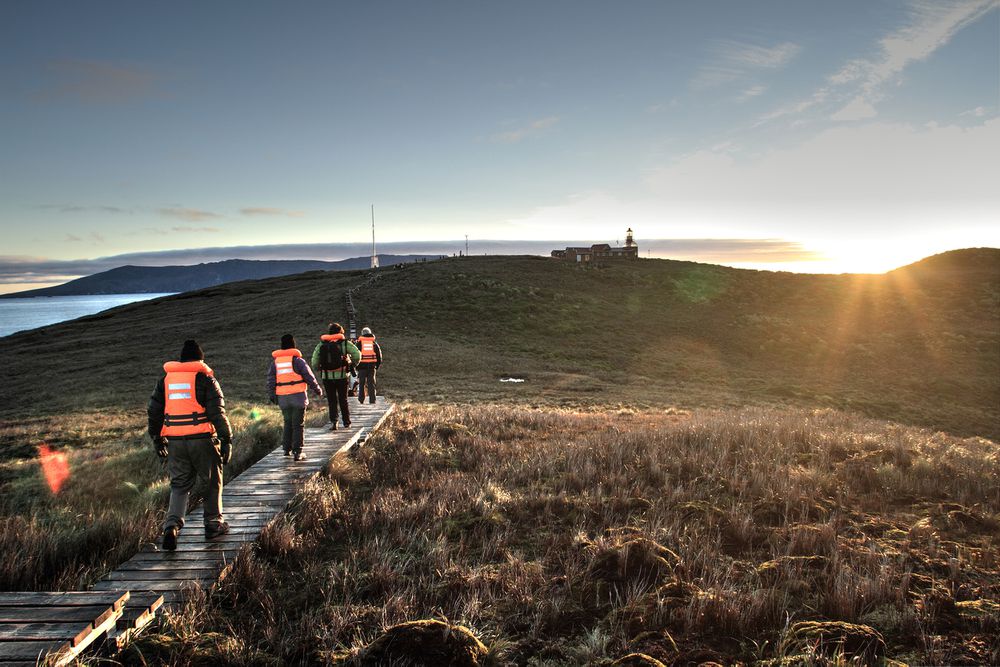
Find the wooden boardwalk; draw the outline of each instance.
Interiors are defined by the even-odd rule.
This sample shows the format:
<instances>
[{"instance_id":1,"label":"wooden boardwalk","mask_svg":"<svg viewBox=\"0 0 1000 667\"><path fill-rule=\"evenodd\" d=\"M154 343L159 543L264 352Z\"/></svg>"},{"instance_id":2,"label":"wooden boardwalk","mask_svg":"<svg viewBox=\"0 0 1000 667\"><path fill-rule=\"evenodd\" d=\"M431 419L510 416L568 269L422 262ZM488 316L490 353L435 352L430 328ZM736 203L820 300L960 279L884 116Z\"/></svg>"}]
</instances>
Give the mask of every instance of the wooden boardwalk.
<instances>
[{"instance_id":1,"label":"wooden boardwalk","mask_svg":"<svg viewBox=\"0 0 1000 667\"><path fill-rule=\"evenodd\" d=\"M168 605L181 600L185 590L193 586L206 588L215 582L222 568L228 564L245 544L255 541L264 527L282 511L304 482L318 474L333 456L363 441L390 413L392 406L380 397L375 404L351 403L351 428L332 431L325 427L306 429L304 453L307 459L296 462L278 447L223 488L223 512L232 529L229 534L210 540L204 538L202 508L198 507L186 516L184 529L180 532L176 552L161 551L159 542L144 549L93 586L98 591L156 591L162 593Z\"/></svg>"},{"instance_id":2,"label":"wooden boardwalk","mask_svg":"<svg viewBox=\"0 0 1000 667\"><path fill-rule=\"evenodd\" d=\"M58 665L69 664L87 648L108 638L120 646L153 620L155 614L164 601L162 595L152 592L115 591L109 592L0 592L0 667L9 667L13 665L34 665L43 659L47 664Z\"/></svg>"},{"instance_id":3,"label":"wooden boardwalk","mask_svg":"<svg viewBox=\"0 0 1000 667\"><path fill-rule=\"evenodd\" d=\"M331 431L326 427L305 429L305 460L296 462L277 448L223 487L223 512L232 529L229 534L209 541L204 536L202 507L187 514L176 552L161 551L159 540L145 548L95 584L90 592L22 593L0 593L0 667L16 664L34 664L43 656L55 664L67 664L89 646L106 637L121 644L149 622L161 605L179 603L193 586L208 590L245 545L256 540L265 526L283 511L303 483L317 475L333 456L362 442L389 416L393 406L380 397L375 404L351 402L351 427Z\"/></svg>"}]
</instances>

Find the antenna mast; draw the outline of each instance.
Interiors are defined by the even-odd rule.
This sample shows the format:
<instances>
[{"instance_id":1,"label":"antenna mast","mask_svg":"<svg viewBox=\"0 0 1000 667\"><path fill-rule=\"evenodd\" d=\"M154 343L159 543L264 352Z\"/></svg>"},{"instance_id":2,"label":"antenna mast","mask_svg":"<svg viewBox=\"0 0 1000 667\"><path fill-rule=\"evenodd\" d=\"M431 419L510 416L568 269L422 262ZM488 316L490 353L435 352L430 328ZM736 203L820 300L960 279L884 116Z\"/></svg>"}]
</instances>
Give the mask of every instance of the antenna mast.
<instances>
[{"instance_id":1,"label":"antenna mast","mask_svg":"<svg viewBox=\"0 0 1000 667\"><path fill-rule=\"evenodd\" d=\"M379 268L379 264L378 257L376 252L375 237L374 205L372 203L371 208L372 234L372 244L371 267L373 269Z\"/></svg>"}]
</instances>

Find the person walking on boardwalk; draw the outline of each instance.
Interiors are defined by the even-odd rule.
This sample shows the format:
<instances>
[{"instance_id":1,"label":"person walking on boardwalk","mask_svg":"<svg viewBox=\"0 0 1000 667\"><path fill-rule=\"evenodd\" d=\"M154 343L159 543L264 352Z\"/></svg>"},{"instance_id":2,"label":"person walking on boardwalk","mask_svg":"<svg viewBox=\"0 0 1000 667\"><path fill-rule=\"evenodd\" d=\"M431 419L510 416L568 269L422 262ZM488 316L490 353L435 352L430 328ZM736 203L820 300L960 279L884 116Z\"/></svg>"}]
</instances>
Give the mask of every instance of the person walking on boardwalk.
<instances>
[{"instance_id":1,"label":"person walking on boardwalk","mask_svg":"<svg viewBox=\"0 0 1000 667\"><path fill-rule=\"evenodd\" d=\"M349 385L352 368L361 358L361 353L356 346L345 338L343 327L338 323L331 323L328 329L329 333L321 336L321 340L312 353L312 366L320 369L320 374L326 394L331 430L337 430L338 417L340 417L345 428L351 425L348 397Z\"/></svg>"},{"instance_id":2,"label":"person walking on boardwalk","mask_svg":"<svg viewBox=\"0 0 1000 667\"><path fill-rule=\"evenodd\" d=\"M204 524L206 540L229 533L229 524L224 520L222 503L223 465L230 461L232 453L232 432L226 413L224 396L211 368L204 361L204 355L196 340L186 340L178 361L168 361L163 366L165 374L156 384L147 409L149 434L155 443L157 454L162 458L166 458L171 490L167 514L163 527L163 548L169 551L176 550L178 534L183 526L190 493L199 477L209 484L204 499Z\"/></svg>"},{"instance_id":3,"label":"person walking on boardwalk","mask_svg":"<svg viewBox=\"0 0 1000 667\"><path fill-rule=\"evenodd\" d=\"M281 348L272 352L272 362L268 372L267 387L272 402L278 405L282 412L284 425L283 430L283 448L285 456L293 455L296 461L304 460L303 448L304 438L304 417L308 404L307 389L311 389L318 397L323 398L323 392L312 371L296 347L294 337L290 334L285 334L281 340Z\"/></svg>"},{"instance_id":4,"label":"person walking on boardwalk","mask_svg":"<svg viewBox=\"0 0 1000 667\"><path fill-rule=\"evenodd\" d=\"M361 353L361 358L358 367L358 399L360 403L364 403L366 392L370 403L376 403L376 372L382 362L382 351L370 328L364 327L358 339Z\"/></svg>"}]
</instances>

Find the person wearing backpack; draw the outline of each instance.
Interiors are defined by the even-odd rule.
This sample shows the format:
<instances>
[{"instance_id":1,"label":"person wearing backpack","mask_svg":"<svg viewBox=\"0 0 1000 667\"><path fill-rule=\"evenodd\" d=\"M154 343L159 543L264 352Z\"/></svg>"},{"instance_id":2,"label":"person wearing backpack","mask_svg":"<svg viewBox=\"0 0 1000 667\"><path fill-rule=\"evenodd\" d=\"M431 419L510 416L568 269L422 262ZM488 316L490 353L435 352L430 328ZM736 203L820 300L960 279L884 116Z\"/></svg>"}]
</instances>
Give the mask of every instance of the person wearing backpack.
<instances>
[{"instance_id":1,"label":"person wearing backpack","mask_svg":"<svg viewBox=\"0 0 1000 667\"><path fill-rule=\"evenodd\" d=\"M272 403L276 403L281 409L284 423L282 442L285 456L294 455L294 461L301 461L305 459L302 451L304 442L304 417L308 404L307 389L311 389L321 399L324 393L310 367L305 361L296 346L294 338L291 334L285 334L281 340L281 348L272 352L272 362L268 372L267 387Z\"/></svg>"},{"instance_id":2,"label":"person wearing backpack","mask_svg":"<svg viewBox=\"0 0 1000 667\"><path fill-rule=\"evenodd\" d=\"M361 358L361 351L352 343L344 338L343 327L338 323L331 323L328 329L329 333L321 336L321 342L315 347L312 357L312 365L320 370L320 375L326 392L331 430L336 430L339 416L345 428L351 426L351 421L348 400L348 384L353 367Z\"/></svg>"},{"instance_id":3,"label":"person wearing backpack","mask_svg":"<svg viewBox=\"0 0 1000 667\"><path fill-rule=\"evenodd\" d=\"M231 526L224 520L222 500L223 465L229 463L232 455L232 432L226 413L224 396L211 368L204 361L204 355L196 340L185 340L178 360L164 363L164 375L157 381L147 407L148 432L155 445L158 456L166 460L170 481L170 498L163 529L162 549L173 552L177 547L177 537L183 525L190 493L199 478L209 482L204 497L204 527L206 539L213 539L229 532Z\"/></svg>"},{"instance_id":4,"label":"person wearing backpack","mask_svg":"<svg viewBox=\"0 0 1000 667\"><path fill-rule=\"evenodd\" d=\"M358 365L358 401L363 404L367 393L370 403L376 403L376 372L382 362L382 351L369 327L364 327L358 339L361 355L360 363Z\"/></svg>"}]
</instances>

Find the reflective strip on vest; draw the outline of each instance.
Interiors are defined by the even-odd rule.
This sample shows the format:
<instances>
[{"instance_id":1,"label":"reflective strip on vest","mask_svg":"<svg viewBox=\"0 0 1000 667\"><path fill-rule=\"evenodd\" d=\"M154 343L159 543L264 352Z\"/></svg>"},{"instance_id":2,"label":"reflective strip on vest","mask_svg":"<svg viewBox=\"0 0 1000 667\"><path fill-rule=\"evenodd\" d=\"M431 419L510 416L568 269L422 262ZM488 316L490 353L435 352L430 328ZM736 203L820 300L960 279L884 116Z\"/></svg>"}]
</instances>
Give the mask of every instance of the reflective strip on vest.
<instances>
[{"instance_id":1,"label":"reflective strip on vest","mask_svg":"<svg viewBox=\"0 0 1000 667\"><path fill-rule=\"evenodd\" d=\"M165 393L164 419L160 435L166 437L180 437L215 433L215 428L202 405L198 402L193 389L196 383L197 371L173 371L167 373L164 381Z\"/></svg>"},{"instance_id":2,"label":"reflective strip on vest","mask_svg":"<svg viewBox=\"0 0 1000 667\"><path fill-rule=\"evenodd\" d=\"M377 356L375 350L375 337L363 337L358 338L361 349L361 363L370 363L377 362Z\"/></svg>"},{"instance_id":3,"label":"reflective strip on vest","mask_svg":"<svg viewBox=\"0 0 1000 667\"><path fill-rule=\"evenodd\" d=\"M274 358L276 370L276 384L275 391L276 395L288 395L300 393L304 393L307 389L307 385L302 376L294 371L293 364L294 356L280 356Z\"/></svg>"}]
</instances>

